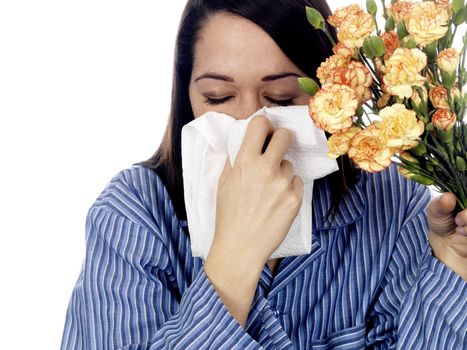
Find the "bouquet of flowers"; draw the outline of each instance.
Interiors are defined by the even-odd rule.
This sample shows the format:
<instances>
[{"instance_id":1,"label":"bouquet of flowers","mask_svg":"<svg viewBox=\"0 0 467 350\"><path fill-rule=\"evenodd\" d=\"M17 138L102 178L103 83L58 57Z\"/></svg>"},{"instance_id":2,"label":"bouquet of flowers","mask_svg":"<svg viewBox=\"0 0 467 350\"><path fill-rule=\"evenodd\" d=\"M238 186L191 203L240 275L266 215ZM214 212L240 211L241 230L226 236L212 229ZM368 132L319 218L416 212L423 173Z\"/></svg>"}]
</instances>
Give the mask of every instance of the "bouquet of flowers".
<instances>
[{"instance_id":1,"label":"bouquet of flowers","mask_svg":"<svg viewBox=\"0 0 467 350\"><path fill-rule=\"evenodd\" d=\"M311 25L325 33L333 45L333 55L326 59L316 71L317 82L310 78L299 78L300 88L310 95L309 110L311 118L318 127L332 135L328 138L329 156L335 158L345 154L359 167L368 172L379 172L395 162L404 176L425 185L432 185L442 192L451 192L456 195L459 209L467 209L467 128L464 116L466 111L467 93L464 89L467 78L465 63L467 36L464 29L461 52L453 48L453 41L458 29L467 22L467 7L462 0L444 0L413 2L408 0L392 1L388 6L382 1L382 18L385 22L384 30L378 27L377 18L378 7L373 0L367 0L365 10L357 4L339 8L325 20L317 10L307 6L306 15ZM334 41L328 30L328 24L336 28L338 43Z\"/></svg>"}]
</instances>

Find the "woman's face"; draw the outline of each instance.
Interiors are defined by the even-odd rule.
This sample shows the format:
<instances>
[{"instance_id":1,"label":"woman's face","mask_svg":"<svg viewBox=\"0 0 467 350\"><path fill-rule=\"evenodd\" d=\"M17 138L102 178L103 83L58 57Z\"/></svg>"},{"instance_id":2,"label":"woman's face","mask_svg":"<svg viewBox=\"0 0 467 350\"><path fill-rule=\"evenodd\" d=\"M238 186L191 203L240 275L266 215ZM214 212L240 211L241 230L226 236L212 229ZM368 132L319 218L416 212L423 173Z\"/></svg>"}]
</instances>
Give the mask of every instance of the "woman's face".
<instances>
[{"instance_id":1,"label":"woman's face","mask_svg":"<svg viewBox=\"0 0 467 350\"><path fill-rule=\"evenodd\" d=\"M208 111L214 111L227 114L238 119L246 119L263 106L294 105L304 105L308 103L310 97L300 90L297 83L297 78L306 75L291 62L267 33L254 23L241 17L226 13L219 13L210 17L204 24L195 47L194 64L189 87L189 96L195 119Z\"/></svg>"}]
</instances>

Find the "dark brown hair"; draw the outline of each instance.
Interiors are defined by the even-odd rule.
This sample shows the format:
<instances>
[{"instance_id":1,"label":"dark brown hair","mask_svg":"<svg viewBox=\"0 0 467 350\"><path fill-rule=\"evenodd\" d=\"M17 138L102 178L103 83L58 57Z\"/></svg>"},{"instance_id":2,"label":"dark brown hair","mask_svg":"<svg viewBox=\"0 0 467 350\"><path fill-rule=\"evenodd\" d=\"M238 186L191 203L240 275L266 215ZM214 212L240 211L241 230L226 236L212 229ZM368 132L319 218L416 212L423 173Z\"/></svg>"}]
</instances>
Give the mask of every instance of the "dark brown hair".
<instances>
[{"instance_id":1,"label":"dark brown hair","mask_svg":"<svg viewBox=\"0 0 467 350\"><path fill-rule=\"evenodd\" d=\"M241 16L255 23L268 33L291 61L308 76L316 79L316 70L323 61L332 54L332 45L327 37L320 30L316 30L308 23L305 13L305 4L315 8L326 18L331 14L329 7L325 0L246 0L188 0L179 25L175 49L172 87L171 108L167 126L160 145L156 152L147 160L137 163L148 167L156 172L164 183L171 198L174 208L179 219L186 220L181 154L181 130L183 126L193 120L194 116L189 99L188 89L192 71L194 56L194 48L200 29L207 18L220 11L224 11ZM335 213L338 208L339 202L345 193L357 180L356 172L347 156L338 158L339 171L329 175L335 186L331 186L332 196L332 205L328 215ZM336 41L336 33L334 28L328 25L329 30Z\"/></svg>"}]
</instances>

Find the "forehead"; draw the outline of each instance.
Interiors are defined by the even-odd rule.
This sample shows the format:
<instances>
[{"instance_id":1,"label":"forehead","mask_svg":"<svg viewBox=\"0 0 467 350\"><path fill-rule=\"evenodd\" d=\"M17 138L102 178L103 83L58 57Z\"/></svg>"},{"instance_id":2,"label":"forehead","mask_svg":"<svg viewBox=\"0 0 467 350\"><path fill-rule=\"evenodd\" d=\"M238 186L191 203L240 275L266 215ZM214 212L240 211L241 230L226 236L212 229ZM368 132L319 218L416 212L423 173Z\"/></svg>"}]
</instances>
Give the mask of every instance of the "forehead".
<instances>
[{"instance_id":1,"label":"forehead","mask_svg":"<svg viewBox=\"0 0 467 350\"><path fill-rule=\"evenodd\" d=\"M194 71L201 71L208 70L234 76L239 74L246 75L266 75L281 70L295 70L301 72L288 58L269 35L259 26L245 18L224 12L220 12L213 15L206 21L200 31L198 40L195 45L194 60Z\"/></svg>"}]
</instances>

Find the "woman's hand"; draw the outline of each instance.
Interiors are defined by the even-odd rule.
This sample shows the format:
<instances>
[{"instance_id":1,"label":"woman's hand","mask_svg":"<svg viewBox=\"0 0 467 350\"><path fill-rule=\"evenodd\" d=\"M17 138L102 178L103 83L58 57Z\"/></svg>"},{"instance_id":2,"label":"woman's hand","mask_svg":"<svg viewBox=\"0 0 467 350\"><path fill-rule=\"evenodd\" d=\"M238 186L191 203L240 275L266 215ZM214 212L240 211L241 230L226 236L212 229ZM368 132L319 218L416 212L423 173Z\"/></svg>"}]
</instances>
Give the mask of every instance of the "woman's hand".
<instances>
[{"instance_id":1,"label":"woman's hand","mask_svg":"<svg viewBox=\"0 0 467 350\"><path fill-rule=\"evenodd\" d=\"M454 216L453 211L456 205L456 196L452 193L445 193L430 202L428 209L428 218L430 229L429 241L436 259L437 258L461 276L467 281L467 208Z\"/></svg>"},{"instance_id":2,"label":"woman's hand","mask_svg":"<svg viewBox=\"0 0 467 350\"><path fill-rule=\"evenodd\" d=\"M272 253L281 243L284 239L300 209L303 198L303 183L300 177L294 175L293 166L289 161L283 159L292 140L293 134L285 128L274 129L268 118L261 116L256 116L251 121L248 126L233 167L228 158L218 184L215 235L213 245L222 246L226 250L237 252L239 257L254 260L250 262L262 267ZM270 141L263 154L264 145L267 137L272 134Z\"/></svg>"}]
</instances>

